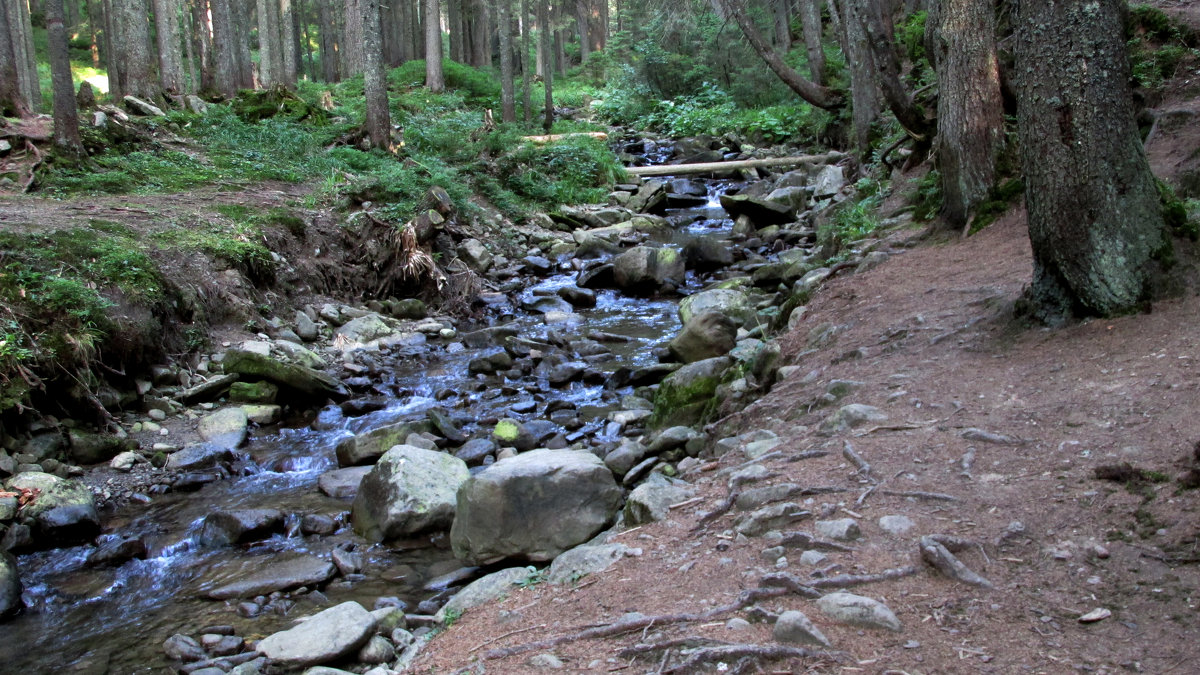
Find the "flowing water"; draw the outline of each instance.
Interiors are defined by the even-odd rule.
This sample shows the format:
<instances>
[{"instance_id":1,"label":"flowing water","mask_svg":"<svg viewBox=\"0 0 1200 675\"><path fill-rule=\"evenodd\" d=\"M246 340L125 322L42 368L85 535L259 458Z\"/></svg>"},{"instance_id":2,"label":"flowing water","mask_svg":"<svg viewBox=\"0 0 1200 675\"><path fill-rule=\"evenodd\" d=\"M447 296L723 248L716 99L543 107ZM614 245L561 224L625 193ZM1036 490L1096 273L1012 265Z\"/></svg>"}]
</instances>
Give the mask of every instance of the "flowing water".
<instances>
[{"instance_id":1,"label":"flowing water","mask_svg":"<svg viewBox=\"0 0 1200 675\"><path fill-rule=\"evenodd\" d=\"M217 510L268 508L291 514L324 514L344 518L350 501L327 497L316 488L320 474L338 468L333 449L343 436L392 421L420 417L433 405L468 412L476 422L463 425L469 435L499 417L511 416L514 404L533 401L542 410L547 400L568 399L576 405L584 419L579 434L605 439L605 413L618 408L622 391L580 382L552 391L531 386L487 387L467 373L467 364L482 350L456 349L441 342L389 361L375 390L391 394L386 408L357 418L343 418L335 408L323 410L316 425L264 430L244 450L241 475L208 484L195 492L158 494L149 504L129 506L105 519L104 532L125 537L144 537L150 549L147 558L107 569L90 568L84 561L92 548L85 546L26 554L19 559L28 610L0 626L0 669L7 672L143 673L169 670L161 645L172 634L198 635L205 626L232 625L240 636L264 636L288 626L294 619L334 603L355 599L370 609L379 597L395 597L412 607L432 597L444 597L453 590L429 581L458 569L444 534L420 540L368 547L345 527L332 537L302 536L294 515L285 533L248 546L215 548L199 545L197 537L203 517ZM519 306L574 283L575 274L564 272L532 281L513 307L502 308L525 339L553 341L557 335L585 335L594 330L628 339L609 344L613 357L591 364L602 371L655 364L655 351L678 330L677 303L669 299L629 298L616 291L597 291L597 307L577 311L586 320L582 326L545 326L541 316ZM196 593L207 584L285 553L308 553L327 558L336 545L354 541L365 556L364 574L336 578L321 590L272 599L258 616L243 617L236 603L199 599ZM732 185L729 181L710 181L706 204L668 212L668 219L683 235L725 237L732 225L719 205L718 196Z\"/></svg>"}]
</instances>

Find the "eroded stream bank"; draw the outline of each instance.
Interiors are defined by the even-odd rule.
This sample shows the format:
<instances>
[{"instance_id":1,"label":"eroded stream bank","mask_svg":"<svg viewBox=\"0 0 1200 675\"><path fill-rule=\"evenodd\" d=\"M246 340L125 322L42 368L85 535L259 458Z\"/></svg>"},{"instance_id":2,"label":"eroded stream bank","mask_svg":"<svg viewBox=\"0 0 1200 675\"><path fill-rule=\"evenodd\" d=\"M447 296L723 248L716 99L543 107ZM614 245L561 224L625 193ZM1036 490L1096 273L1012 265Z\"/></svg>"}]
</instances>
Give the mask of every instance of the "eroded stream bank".
<instances>
[{"instance_id":1,"label":"eroded stream bank","mask_svg":"<svg viewBox=\"0 0 1200 675\"><path fill-rule=\"evenodd\" d=\"M83 477L105 509L88 511L93 495L67 489L80 483L67 466L18 452L16 488L36 469L61 472L72 481L28 483L47 498L62 493L55 516L40 518L28 507L0 511L8 525L4 544L18 553L26 609L7 623L0 648L6 665L25 668L70 667L83 672L149 672L172 664L187 670L256 671L258 655L252 640L288 627L297 618L350 600L380 611L375 627L388 644L371 654L338 654L332 660L396 666L397 653L441 621L431 618L462 584L503 566L535 562L540 566L553 558L540 548L465 568L452 550L446 523L372 544L378 529L349 514L358 482L388 448L400 444L453 454L477 476L500 459L539 448L589 450L623 496L650 476L671 477L680 464L713 451L702 424L749 401L767 389L780 365L769 338L830 272L817 249L815 219L841 196L845 183L839 167L810 166L764 180L742 175L718 180L652 180L621 187L612 197L612 206L565 210L555 227L530 238L524 256L505 258L477 239L452 241L458 259L444 268L451 275L479 279L470 317L427 316L410 302L311 305L294 317L271 322L271 336L233 343L183 376L166 368L161 381L141 394L146 412L124 417L139 446ZM305 402L329 397L342 401L305 417ZM687 488L664 478L653 478L665 491ZM198 426L204 442L180 446ZM398 508L399 521L426 507ZM604 525L611 524L619 504L607 509ZM653 518L653 508L632 511Z\"/></svg>"}]
</instances>

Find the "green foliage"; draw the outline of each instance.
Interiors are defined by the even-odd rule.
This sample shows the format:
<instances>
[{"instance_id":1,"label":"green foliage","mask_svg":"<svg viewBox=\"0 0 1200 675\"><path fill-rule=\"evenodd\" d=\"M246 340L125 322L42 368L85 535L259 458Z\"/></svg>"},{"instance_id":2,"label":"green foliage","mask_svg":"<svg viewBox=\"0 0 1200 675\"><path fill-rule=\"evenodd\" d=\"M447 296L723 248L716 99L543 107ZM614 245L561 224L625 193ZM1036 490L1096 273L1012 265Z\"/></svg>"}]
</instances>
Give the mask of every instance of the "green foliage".
<instances>
[{"instance_id":1,"label":"green foliage","mask_svg":"<svg viewBox=\"0 0 1200 675\"><path fill-rule=\"evenodd\" d=\"M913 200L914 207L913 216L915 220L923 222L931 220L936 217L943 207L943 197L940 171L935 169L929 171L918 180L916 193Z\"/></svg>"},{"instance_id":2,"label":"green foliage","mask_svg":"<svg viewBox=\"0 0 1200 675\"><path fill-rule=\"evenodd\" d=\"M1163 211L1164 221L1170 231L1174 236L1186 238L1192 241L1200 240L1200 219L1198 219L1197 206L1200 206L1197 200L1181 200L1170 186L1161 180L1155 179Z\"/></svg>"},{"instance_id":3,"label":"green foliage","mask_svg":"<svg viewBox=\"0 0 1200 675\"><path fill-rule=\"evenodd\" d=\"M546 205L602 201L615 182L623 178L625 172L610 149L602 142L589 137L575 137L544 145L526 144L497 161L501 185L524 199Z\"/></svg>"},{"instance_id":4,"label":"green foliage","mask_svg":"<svg viewBox=\"0 0 1200 675\"><path fill-rule=\"evenodd\" d=\"M1128 51L1133 79L1138 86L1153 91L1161 90L1167 80L1172 78L1181 62L1188 56L1196 57L1200 55L1196 48L1197 36L1191 29L1158 9L1147 5L1135 5L1130 8L1126 30Z\"/></svg>"},{"instance_id":5,"label":"green foliage","mask_svg":"<svg viewBox=\"0 0 1200 675\"><path fill-rule=\"evenodd\" d=\"M990 225L1008 210L1014 202L1024 194L1025 186L1023 179L1018 176L1004 181L992 188L989 194L989 198L977 207L974 220L971 225L970 234L977 232Z\"/></svg>"},{"instance_id":6,"label":"green foliage","mask_svg":"<svg viewBox=\"0 0 1200 675\"><path fill-rule=\"evenodd\" d=\"M256 284L267 284L273 282L278 265L264 242L258 217L249 217L248 212L235 207L223 206L216 209L232 215L235 221L232 225L212 223L200 223L161 231L152 235L153 242L160 247L179 250L203 252L239 271Z\"/></svg>"},{"instance_id":7,"label":"green foliage","mask_svg":"<svg viewBox=\"0 0 1200 675\"><path fill-rule=\"evenodd\" d=\"M910 15L895 27L896 40L902 47L909 60L914 63L926 58L924 40L928 11L922 10Z\"/></svg>"},{"instance_id":8,"label":"green foliage","mask_svg":"<svg viewBox=\"0 0 1200 675\"><path fill-rule=\"evenodd\" d=\"M484 107L498 107L500 98L500 89L499 78L489 69L478 69L445 58L443 62L443 72L447 89L456 90L469 105ZM388 72L389 88L397 90L420 88L424 86L426 71L426 62L422 60L411 60Z\"/></svg>"},{"instance_id":9,"label":"green foliage","mask_svg":"<svg viewBox=\"0 0 1200 675\"><path fill-rule=\"evenodd\" d=\"M842 204L832 218L824 225L818 228L818 240L826 249L837 253L851 243L869 236L880 226L877 209L882 202L882 194L874 190L869 196L864 196L856 201L848 200Z\"/></svg>"}]
</instances>

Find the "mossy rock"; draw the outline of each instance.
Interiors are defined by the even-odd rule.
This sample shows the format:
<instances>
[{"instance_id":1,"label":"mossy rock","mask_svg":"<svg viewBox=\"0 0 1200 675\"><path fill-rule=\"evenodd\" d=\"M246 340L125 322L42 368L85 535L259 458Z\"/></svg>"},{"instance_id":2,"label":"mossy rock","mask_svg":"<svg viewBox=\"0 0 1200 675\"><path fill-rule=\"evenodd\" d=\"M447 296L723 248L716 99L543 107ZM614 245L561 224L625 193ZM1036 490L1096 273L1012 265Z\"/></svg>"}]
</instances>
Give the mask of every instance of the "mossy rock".
<instances>
[{"instance_id":1,"label":"mossy rock","mask_svg":"<svg viewBox=\"0 0 1200 675\"><path fill-rule=\"evenodd\" d=\"M686 365L663 380L654 399L654 413L650 420L651 427L689 426L702 422L708 410L714 406L714 397L725 373L735 362L730 357L717 357Z\"/></svg>"},{"instance_id":2,"label":"mossy rock","mask_svg":"<svg viewBox=\"0 0 1200 675\"><path fill-rule=\"evenodd\" d=\"M231 401L241 403L262 403L267 404L274 403L278 395L279 387L267 381L247 382L238 381L230 385L229 395Z\"/></svg>"}]
</instances>

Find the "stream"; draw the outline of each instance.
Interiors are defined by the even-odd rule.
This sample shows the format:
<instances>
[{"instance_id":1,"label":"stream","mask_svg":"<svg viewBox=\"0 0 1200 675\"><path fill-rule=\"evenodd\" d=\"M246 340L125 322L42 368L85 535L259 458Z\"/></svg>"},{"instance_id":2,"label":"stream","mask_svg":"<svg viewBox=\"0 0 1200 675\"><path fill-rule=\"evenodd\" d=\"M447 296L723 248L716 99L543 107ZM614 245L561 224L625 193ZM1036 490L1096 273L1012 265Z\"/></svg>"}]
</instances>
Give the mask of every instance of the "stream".
<instances>
[{"instance_id":1,"label":"stream","mask_svg":"<svg viewBox=\"0 0 1200 675\"><path fill-rule=\"evenodd\" d=\"M6 672L141 673L170 671L162 642L175 633L196 636L222 626L243 637L264 636L291 626L296 618L351 599L370 609L381 599L405 605L410 613L428 613L430 599L439 604L464 583L487 571L463 571L450 552L446 532L416 540L369 546L347 525L350 500L329 497L316 488L319 476L338 467L334 448L344 436L391 422L420 418L433 406L453 412L467 437L484 436L497 418L544 419L547 403L567 400L578 413L576 423L566 426L566 441L592 443L615 442L622 430L605 419L631 390L607 388L608 377L589 377L557 389L533 382L535 373L495 388L468 373L470 360L489 350L464 347L460 340L433 340L421 349L377 355L384 376L373 381L372 391L390 394L385 408L356 417L345 417L335 405L321 411L314 422L261 428L242 451L245 457L234 477L206 484L197 491L156 494L147 504L127 506L105 518L104 535L145 540L148 555L108 569L89 566L85 560L94 547L83 546L24 554L19 560L27 609L0 627L0 662ZM527 308L563 287L575 285L576 273L566 261L560 261L557 274L525 279L528 285L507 304L490 308L492 322L510 322L520 337L549 344L590 336L609 349L586 363L601 374L656 364L658 350L678 331L677 298L628 297L615 290L597 290L597 307L577 310L584 323L547 325L540 313ZM280 555L304 553L328 559L336 546L348 544L363 556L362 574L339 575L318 591L278 593L254 603L202 599L197 595L207 584ZM219 547L201 545L199 536L205 516L217 510L270 508L289 513L284 532L247 545ZM728 237L732 224L718 202L720 194L740 185L729 180L706 180L708 195L664 214L680 237ZM337 533L326 536L304 536L299 522L302 514L325 514L340 523ZM709 280L690 272L680 295L693 293ZM460 335L485 326L459 326Z\"/></svg>"}]
</instances>

